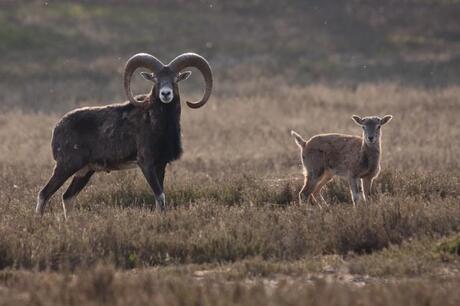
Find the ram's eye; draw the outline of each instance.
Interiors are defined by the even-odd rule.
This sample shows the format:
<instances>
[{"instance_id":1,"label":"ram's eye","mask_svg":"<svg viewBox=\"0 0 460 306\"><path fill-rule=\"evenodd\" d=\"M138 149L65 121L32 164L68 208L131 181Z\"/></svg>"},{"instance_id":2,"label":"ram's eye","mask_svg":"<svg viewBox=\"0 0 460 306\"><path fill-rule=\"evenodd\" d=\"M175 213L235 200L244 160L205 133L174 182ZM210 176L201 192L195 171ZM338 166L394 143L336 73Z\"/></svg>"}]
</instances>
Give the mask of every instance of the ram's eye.
<instances>
[{"instance_id":1,"label":"ram's eye","mask_svg":"<svg viewBox=\"0 0 460 306\"><path fill-rule=\"evenodd\" d=\"M381 126L379 126L378 125L377 130L380 130Z\"/></svg>"}]
</instances>

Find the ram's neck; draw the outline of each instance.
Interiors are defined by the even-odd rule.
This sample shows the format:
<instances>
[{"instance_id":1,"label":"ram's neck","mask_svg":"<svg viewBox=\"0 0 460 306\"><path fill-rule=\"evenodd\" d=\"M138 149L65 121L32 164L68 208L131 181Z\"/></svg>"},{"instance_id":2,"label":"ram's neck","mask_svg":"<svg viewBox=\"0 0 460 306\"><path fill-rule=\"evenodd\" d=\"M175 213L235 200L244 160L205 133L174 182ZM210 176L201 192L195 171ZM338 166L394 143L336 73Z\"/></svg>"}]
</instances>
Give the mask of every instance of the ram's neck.
<instances>
[{"instance_id":1,"label":"ram's neck","mask_svg":"<svg viewBox=\"0 0 460 306\"><path fill-rule=\"evenodd\" d=\"M170 162L179 158L182 152L180 118L181 113L180 98L175 96L174 100L167 104L163 103L158 99L152 102L149 112L150 126L153 132L152 136L155 140L154 141L156 147L159 148L159 158L166 163Z\"/></svg>"},{"instance_id":2,"label":"ram's neck","mask_svg":"<svg viewBox=\"0 0 460 306\"><path fill-rule=\"evenodd\" d=\"M180 113L181 109L180 98L179 94L174 94L174 97L172 101L168 103L164 103L158 98L159 96L157 86L154 85L151 90L149 94L150 105L151 111L156 114L161 114L161 117L165 116L177 116L180 118ZM170 118L168 117L168 121Z\"/></svg>"},{"instance_id":3,"label":"ram's neck","mask_svg":"<svg viewBox=\"0 0 460 306\"><path fill-rule=\"evenodd\" d=\"M175 96L172 102L166 103L161 102L158 98L154 99L151 95L150 97L151 101L150 112L154 117L163 121L164 120L169 122L172 120L180 120L181 108L180 101L180 97Z\"/></svg>"}]
</instances>

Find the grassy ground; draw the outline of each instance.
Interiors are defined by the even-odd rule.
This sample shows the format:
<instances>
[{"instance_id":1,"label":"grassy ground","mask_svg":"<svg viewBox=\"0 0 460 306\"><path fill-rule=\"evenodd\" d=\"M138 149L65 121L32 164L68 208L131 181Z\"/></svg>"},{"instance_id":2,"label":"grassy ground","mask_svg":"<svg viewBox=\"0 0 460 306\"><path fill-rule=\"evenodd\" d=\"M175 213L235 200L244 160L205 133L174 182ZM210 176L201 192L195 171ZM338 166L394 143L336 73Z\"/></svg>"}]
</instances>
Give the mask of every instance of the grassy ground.
<instances>
[{"instance_id":1,"label":"grassy ground","mask_svg":"<svg viewBox=\"0 0 460 306\"><path fill-rule=\"evenodd\" d=\"M128 6L124 1L44 1L1 2L0 7L0 237L0 305L153 305L458 305L460 277L459 239L460 223L460 131L458 121L460 114L458 1L385 1L378 5L365 1L293 1L281 4L277 1L135 1ZM55 195L41 220L34 217L35 197L50 176L53 166L50 147L51 130L61 115L77 106L96 105L122 101L121 70L126 57L136 52L149 51L167 61L180 52L192 50L208 57L215 72L215 89L208 105L200 110L183 109L182 121L184 156L167 168L166 195L168 210L163 216L150 210L155 200L141 173L136 170L97 174L79 197L68 221L63 220L60 198L65 187ZM326 186L325 197L332 207L328 210L295 203L302 178L298 149L289 133L292 128L308 138L318 133L335 132L358 134L362 131L351 119L351 115L394 115L394 119L383 128L382 171L375 184L376 201L370 206L353 209L347 184L338 178ZM198 76L181 87L184 99L197 96Z\"/></svg>"},{"instance_id":2,"label":"grassy ground","mask_svg":"<svg viewBox=\"0 0 460 306\"><path fill-rule=\"evenodd\" d=\"M394 282L381 282L364 284L362 280L352 283L346 281L347 274L340 280L331 281L326 277L322 279L315 276L292 277L282 276L276 279L261 278L257 277L244 280L227 279L222 273L207 270L185 271L168 271L147 269L140 271L120 272L108 267L98 267L91 272L85 271L72 275L68 274L20 272L16 273L4 272L0 274L2 281L15 289L6 292L2 290L0 294L7 303L42 305L127 305L298 305L352 305L357 302L362 305L457 305L460 300L458 289L459 279L447 280L434 279L426 280L410 280Z\"/></svg>"},{"instance_id":3,"label":"grassy ground","mask_svg":"<svg viewBox=\"0 0 460 306\"><path fill-rule=\"evenodd\" d=\"M168 210L164 216L150 211L154 199L140 172L135 170L96 175L91 184L80 196L69 220L64 222L58 192L40 221L33 214L36 194L50 174L53 166L49 145L50 133L57 116L10 112L0 116L1 208L0 266L4 269L0 293L6 305L21 300L30 304L51 303L133 303L144 304L154 300L161 304L199 303L213 305L217 299L222 305L259 304L287 305L308 303L317 304L362 300L364 304L375 303L375 294L380 304L417 304L422 298L439 305L447 295L446 303L456 304L459 298L454 291L446 295L446 291L459 284L459 260L450 240L460 229L458 142L458 128L453 128L460 110L457 87L434 90L413 89L390 84L360 86L355 90L329 86L283 87L281 92L268 92L237 99L226 98L214 99L201 111L185 109L183 115L184 157L168 168L166 183ZM369 207L352 208L348 188L339 178L328 185L324 196L332 205L330 210L320 210L312 206L296 204L296 194L302 182L298 150L288 131L293 127L307 137L320 132L338 131L357 135L361 131L349 117L353 114L394 114L394 119L383 131L383 149L382 172L375 185L376 201ZM276 95L284 97L281 103ZM260 86L256 83L243 86Z\"/></svg>"}]
</instances>

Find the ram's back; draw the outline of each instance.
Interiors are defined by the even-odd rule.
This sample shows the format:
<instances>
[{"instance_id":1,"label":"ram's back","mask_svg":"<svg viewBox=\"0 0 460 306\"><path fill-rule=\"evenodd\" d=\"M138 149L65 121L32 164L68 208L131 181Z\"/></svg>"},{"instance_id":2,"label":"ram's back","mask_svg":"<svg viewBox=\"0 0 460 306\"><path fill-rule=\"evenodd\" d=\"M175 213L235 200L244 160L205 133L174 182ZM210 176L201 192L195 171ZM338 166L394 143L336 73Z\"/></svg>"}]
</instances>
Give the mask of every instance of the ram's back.
<instances>
[{"instance_id":1,"label":"ram's back","mask_svg":"<svg viewBox=\"0 0 460 306\"><path fill-rule=\"evenodd\" d=\"M99 162L100 159L104 159L104 162L114 161L126 158L134 153L136 148L135 144L135 140L137 132L136 121L137 111L131 104L123 103L100 107L89 107L77 109L66 114L58 123L53 131L52 148L54 159L58 161L77 156L87 162Z\"/></svg>"}]
</instances>

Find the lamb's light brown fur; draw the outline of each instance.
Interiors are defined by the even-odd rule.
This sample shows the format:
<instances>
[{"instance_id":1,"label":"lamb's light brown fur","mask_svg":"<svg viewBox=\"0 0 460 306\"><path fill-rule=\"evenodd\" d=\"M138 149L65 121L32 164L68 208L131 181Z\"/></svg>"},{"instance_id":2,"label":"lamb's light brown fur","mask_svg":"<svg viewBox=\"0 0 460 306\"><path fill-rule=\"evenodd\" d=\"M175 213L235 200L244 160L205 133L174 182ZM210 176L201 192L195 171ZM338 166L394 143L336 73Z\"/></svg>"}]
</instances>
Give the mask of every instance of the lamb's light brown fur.
<instances>
[{"instance_id":1,"label":"lamb's light brown fur","mask_svg":"<svg viewBox=\"0 0 460 306\"><path fill-rule=\"evenodd\" d=\"M304 195L307 201L311 195L314 202L321 206L319 201L326 205L327 204L321 194L322 187L331 180L334 175L338 175L347 179L350 185L353 202L355 206L359 203L362 193L362 186L366 195L363 199L369 198L371 194L372 181L378 174L380 170L380 162L381 140L380 126L390 121L392 116L386 116L382 118L376 117L369 117L361 118L354 115L353 120L363 128L363 137L340 134L323 134L317 135L306 141L295 131L290 131L301 151L301 157L304 170L305 179L304 184L299 194L299 203Z\"/></svg>"}]
</instances>

